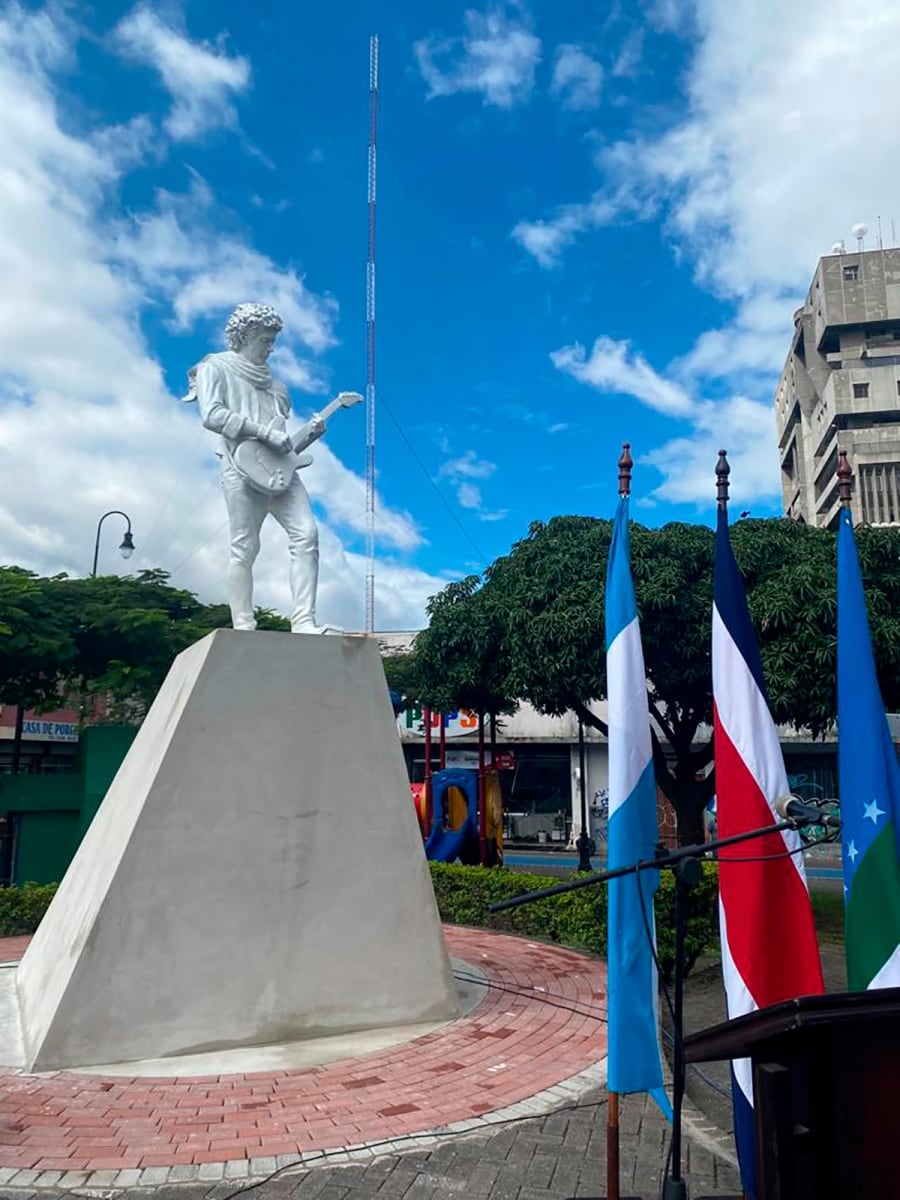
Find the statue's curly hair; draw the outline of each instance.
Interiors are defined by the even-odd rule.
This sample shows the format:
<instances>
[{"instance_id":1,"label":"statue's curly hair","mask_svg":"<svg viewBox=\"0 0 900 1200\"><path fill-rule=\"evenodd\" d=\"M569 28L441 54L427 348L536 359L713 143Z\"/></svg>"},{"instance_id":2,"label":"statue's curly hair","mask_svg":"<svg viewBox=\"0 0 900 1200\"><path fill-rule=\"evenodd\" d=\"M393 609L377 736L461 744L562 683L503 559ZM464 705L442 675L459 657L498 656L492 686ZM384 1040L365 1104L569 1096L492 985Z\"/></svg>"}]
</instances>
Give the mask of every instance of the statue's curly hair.
<instances>
[{"instance_id":1,"label":"statue's curly hair","mask_svg":"<svg viewBox=\"0 0 900 1200\"><path fill-rule=\"evenodd\" d=\"M261 327L280 332L283 327L282 319L275 309L269 305L258 303L242 303L237 306L229 318L225 328L225 340L229 350L238 351L243 346L251 330Z\"/></svg>"}]
</instances>

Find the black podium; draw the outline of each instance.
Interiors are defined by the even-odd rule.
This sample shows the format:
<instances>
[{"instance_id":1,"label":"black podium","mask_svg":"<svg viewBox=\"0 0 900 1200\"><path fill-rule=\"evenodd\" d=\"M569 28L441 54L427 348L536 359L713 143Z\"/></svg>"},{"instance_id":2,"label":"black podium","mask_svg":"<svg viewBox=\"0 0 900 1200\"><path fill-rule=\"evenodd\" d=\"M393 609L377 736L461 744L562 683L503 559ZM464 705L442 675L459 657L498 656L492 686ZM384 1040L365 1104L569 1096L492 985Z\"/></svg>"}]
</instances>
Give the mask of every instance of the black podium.
<instances>
[{"instance_id":1,"label":"black podium","mask_svg":"<svg viewBox=\"0 0 900 1200\"><path fill-rule=\"evenodd\" d=\"M750 1057L753 1067L759 1200L883 1200L900 1196L900 988L799 998L705 1030L684 1039L687 1063Z\"/></svg>"}]
</instances>

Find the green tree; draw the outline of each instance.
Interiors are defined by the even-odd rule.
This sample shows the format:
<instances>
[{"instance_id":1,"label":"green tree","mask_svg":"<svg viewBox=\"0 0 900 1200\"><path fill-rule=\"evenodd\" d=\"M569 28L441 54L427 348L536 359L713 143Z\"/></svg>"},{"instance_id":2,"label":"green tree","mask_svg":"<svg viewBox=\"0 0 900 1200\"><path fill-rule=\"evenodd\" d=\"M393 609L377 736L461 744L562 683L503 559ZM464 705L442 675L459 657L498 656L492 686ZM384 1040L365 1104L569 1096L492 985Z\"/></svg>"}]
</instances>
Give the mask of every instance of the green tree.
<instances>
[{"instance_id":1,"label":"green tree","mask_svg":"<svg viewBox=\"0 0 900 1200\"><path fill-rule=\"evenodd\" d=\"M58 701L58 681L71 667L77 652L65 616L53 603L53 581L18 567L0 567L0 695L4 702L36 709Z\"/></svg>"},{"instance_id":2,"label":"green tree","mask_svg":"<svg viewBox=\"0 0 900 1200\"><path fill-rule=\"evenodd\" d=\"M430 628L418 637L414 653L419 678L432 680L432 698L441 705L461 704L469 686L488 679L495 695L525 699L547 714L573 711L586 723L606 733L605 724L588 706L606 696L604 614L606 568L612 522L584 517L561 517L532 525L528 535L478 577L450 586L430 603ZM654 758L657 781L677 812L682 842L702 838L702 812L715 787L712 773L710 636L715 536L709 527L675 523L656 529L632 525L632 558L648 681L648 699L655 722ZM823 734L835 717L835 545L832 533L783 519L739 521L732 529L733 546L746 581L750 609L760 641L773 714L777 721ZM900 704L900 531L863 529L858 540L872 614L873 640L887 707Z\"/></svg>"},{"instance_id":3,"label":"green tree","mask_svg":"<svg viewBox=\"0 0 900 1200\"><path fill-rule=\"evenodd\" d=\"M408 676L415 698L433 709L445 712L458 707L494 716L513 711L516 699L508 689L509 669L504 636L504 611L496 605L493 594L481 586L479 577L474 575L449 584L438 594L430 599L427 608L429 624L417 637Z\"/></svg>"},{"instance_id":4,"label":"green tree","mask_svg":"<svg viewBox=\"0 0 900 1200\"><path fill-rule=\"evenodd\" d=\"M93 694L103 696L114 719L141 720L177 654L212 630L230 625L230 613L225 605L205 605L190 592L170 586L167 573L159 569L139 572L136 576L106 576L73 579L63 575L44 579L15 567L0 568L0 698L32 709L56 705L64 698L84 701ZM260 608L256 614L260 629L288 629L290 623L276 614ZM84 702L83 712L87 718L89 706Z\"/></svg>"}]
</instances>

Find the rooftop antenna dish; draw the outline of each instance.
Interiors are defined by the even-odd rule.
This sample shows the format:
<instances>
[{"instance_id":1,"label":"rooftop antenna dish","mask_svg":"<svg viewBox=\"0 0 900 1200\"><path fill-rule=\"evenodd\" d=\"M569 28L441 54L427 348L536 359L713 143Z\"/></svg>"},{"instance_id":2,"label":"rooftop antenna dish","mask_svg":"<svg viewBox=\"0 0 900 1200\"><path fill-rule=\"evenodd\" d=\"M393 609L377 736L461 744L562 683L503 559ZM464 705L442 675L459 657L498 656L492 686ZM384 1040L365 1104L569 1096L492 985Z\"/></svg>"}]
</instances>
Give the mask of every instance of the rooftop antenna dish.
<instances>
[{"instance_id":1,"label":"rooftop antenna dish","mask_svg":"<svg viewBox=\"0 0 900 1200\"><path fill-rule=\"evenodd\" d=\"M863 223L858 223L853 226L851 231L853 235L857 240L857 245L860 252L864 251L864 241L865 237L868 232L868 226Z\"/></svg>"},{"instance_id":2,"label":"rooftop antenna dish","mask_svg":"<svg viewBox=\"0 0 900 1200\"><path fill-rule=\"evenodd\" d=\"M841 255L845 253L845 247L843 241L840 241L833 244L832 249L832 255Z\"/></svg>"}]
</instances>

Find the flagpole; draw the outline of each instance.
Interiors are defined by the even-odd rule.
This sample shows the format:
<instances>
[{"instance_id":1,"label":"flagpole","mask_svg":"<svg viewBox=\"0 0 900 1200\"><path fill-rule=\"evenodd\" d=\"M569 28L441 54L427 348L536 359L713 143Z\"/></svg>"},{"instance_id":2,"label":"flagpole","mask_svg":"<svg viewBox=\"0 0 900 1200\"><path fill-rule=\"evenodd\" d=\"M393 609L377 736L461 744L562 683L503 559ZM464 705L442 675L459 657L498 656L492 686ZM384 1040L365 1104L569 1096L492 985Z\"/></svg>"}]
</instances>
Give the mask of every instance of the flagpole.
<instances>
[{"instance_id":1,"label":"flagpole","mask_svg":"<svg viewBox=\"0 0 900 1200\"><path fill-rule=\"evenodd\" d=\"M619 1093L609 1090L607 1112L607 1200L620 1200L620 1142L619 1119ZM633 460L630 453L630 442L623 444L622 453L618 461L618 492L620 499L627 499L630 494Z\"/></svg>"},{"instance_id":2,"label":"flagpole","mask_svg":"<svg viewBox=\"0 0 900 1200\"><path fill-rule=\"evenodd\" d=\"M607 1122L607 1200L620 1200L620 1144L619 1121L619 1094L614 1091L608 1091ZM620 499L626 499L630 496L633 461L630 451L630 443L624 441L621 455L618 461L618 492Z\"/></svg>"}]
</instances>

